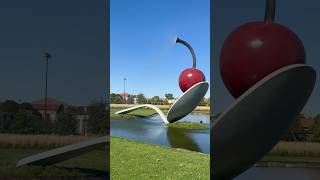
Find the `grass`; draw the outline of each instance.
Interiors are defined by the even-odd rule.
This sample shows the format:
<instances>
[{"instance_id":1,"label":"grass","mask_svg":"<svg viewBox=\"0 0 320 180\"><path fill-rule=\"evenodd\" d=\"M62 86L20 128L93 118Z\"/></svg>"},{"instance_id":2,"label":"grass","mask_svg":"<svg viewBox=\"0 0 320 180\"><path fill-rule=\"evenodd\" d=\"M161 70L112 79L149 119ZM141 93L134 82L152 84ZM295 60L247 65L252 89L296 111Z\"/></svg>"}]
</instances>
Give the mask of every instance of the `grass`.
<instances>
[{"instance_id":1,"label":"grass","mask_svg":"<svg viewBox=\"0 0 320 180\"><path fill-rule=\"evenodd\" d=\"M19 168L15 167L18 160L24 157L37 153L45 151L45 149L16 149L6 149L0 148L0 178L11 177L21 177L25 178L42 177L61 177L90 176L105 177L108 175L107 170L108 166L107 157L107 152L103 150L96 150L80 156L76 158L72 159L56 164L53 166L24 166Z\"/></svg>"},{"instance_id":2,"label":"grass","mask_svg":"<svg viewBox=\"0 0 320 180\"><path fill-rule=\"evenodd\" d=\"M293 164L300 163L311 163L320 164L320 143L300 142L279 142L267 155L263 157L263 159L259 162L276 162Z\"/></svg>"},{"instance_id":3,"label":"grass","mask_svg":"<svg viewBox=\"0 0 320 180\"><path fill-rule=\"evenodd\" d=\"M191 122L178 122L174 123L168 124L168 127L173 128L183 129L188 130L205 130L209 129L208 125L203 124L199 123Z\"/></svg>"},{"instance_id":4,"label":"grass","mask_svg":"<svg viewBox=\"0 0 320 180\"><path fill-rule=\"evenodd\" d=\"M309 157L309 156L313 157L320 156L320 143L302 142L279 142L272 150L269 154L269 155L278 156L304 156Z\"/></svg>"},{"instance_id":5,"label":"grass","mask_svg":"<svg viewBox=\"0 0 320 180\"><path fill-rule=\"evenodd\" d=\"M83 141L88 139L91 137L81 136L69 136L49 135L34 135L14 134L0 134L0 148L23 148L42 149L46 149L58 147Z\"/></svg>"},{"instance_id":6,"label":"grass","mask_svg":"<svg viewBox=\"0 0 320 180\"><path fill-rule=\"evenodd\" d=\"M209 179L210 173L210 155L203 154L187 151L164 147L161 146L138 142L116 137L111 137L111 179L136 179L140 180L149 179L161 180L166 179L181 179L186 180Z\"/></svg>"},{"instance_id":7,"label":"grass","mask_svg":"<svg viewBox=\"0 0 320 180\"><path fill-rule=\"evenodd\" d=\"M111 108L110 111L110 118L115 119L133 119L137 117L138 116L142 117L141 116L145 117L154 115L156 113L153 110L145 108L136 110L136 111L131 112L127 114L113 114L117 111L118 111L122 109L115 108Z\"/></svg>"},{"instance_id":8,"label":"grass","mask_svg":"<svg viewBox=\"0 0 320 180\"><path fill-rule=\"evenodd\" d=\"M39 166L26 166L18 168L16 166L17 161L25 157L57 147L82 141L93 137L75 136L40 135L30 135L8 134L0 134L0 178L11 177L26 178L28 179L36 177L52 177L89 176L105 177L103 179L108 175L107 171L108 167L108 154L106 150L102 149L93 151L69 160L50 166L45 167Z\"/></svg>"}]
</instances>

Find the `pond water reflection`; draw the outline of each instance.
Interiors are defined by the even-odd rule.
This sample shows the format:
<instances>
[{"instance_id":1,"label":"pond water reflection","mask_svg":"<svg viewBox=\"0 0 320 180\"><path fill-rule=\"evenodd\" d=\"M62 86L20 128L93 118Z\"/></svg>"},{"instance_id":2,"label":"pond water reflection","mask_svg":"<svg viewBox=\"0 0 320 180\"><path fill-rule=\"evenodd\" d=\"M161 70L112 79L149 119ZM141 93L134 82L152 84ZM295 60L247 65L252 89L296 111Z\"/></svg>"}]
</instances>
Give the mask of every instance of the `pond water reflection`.
<instances>
[{"instance_id":1,"label":"pond water reflection","mask_svg":"<svg viewBox=\"0 0 320 180\"><path fill-rule=\"evenodd\" d=\"M127 120L111 119L111 135L114 136L124 137L124 138L146 142L156 144L163 145L176 148L181 148L194 151L206 153L210 153L210 134L209 130L199 130L193 131L167 127L163 123L159 116L152 117L138 117L135 119ZM201 122L208 125L209 121L209 114L191 114L179 121L196 122Z\"/></svg>"}]
</instances>

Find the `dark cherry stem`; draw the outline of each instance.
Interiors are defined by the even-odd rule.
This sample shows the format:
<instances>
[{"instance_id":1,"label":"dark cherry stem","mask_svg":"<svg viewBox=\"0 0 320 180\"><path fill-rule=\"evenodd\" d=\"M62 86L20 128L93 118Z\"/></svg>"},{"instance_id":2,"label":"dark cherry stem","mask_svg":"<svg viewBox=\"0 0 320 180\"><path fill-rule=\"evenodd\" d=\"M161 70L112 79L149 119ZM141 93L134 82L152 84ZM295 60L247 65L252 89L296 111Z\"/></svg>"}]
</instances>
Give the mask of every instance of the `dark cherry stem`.
<instances>
[{"instance_id":1,"label":"dark cherry stem","mask_svg":"<svg viewBox=\"0 0 320 180\"><path fill-rule=\"evenodd\" d=\"M266 0L265 18L265 22L274 22L275 18L276 1L277 0Z\"/></svg>"},{"instance_id":2,"label":"dark cherry stem","mask_svg":"<svg viewBox=\"0 0 320 180\"><path fill-rule=\"evenodd\" d=\"M196 56L192 47L191 46L191 45L184 41L178 38L176 39L176 43L180 43L186 46L190 51L192 55L193 61L193 68L196 68Z\"/></svg>"}]
</instances>

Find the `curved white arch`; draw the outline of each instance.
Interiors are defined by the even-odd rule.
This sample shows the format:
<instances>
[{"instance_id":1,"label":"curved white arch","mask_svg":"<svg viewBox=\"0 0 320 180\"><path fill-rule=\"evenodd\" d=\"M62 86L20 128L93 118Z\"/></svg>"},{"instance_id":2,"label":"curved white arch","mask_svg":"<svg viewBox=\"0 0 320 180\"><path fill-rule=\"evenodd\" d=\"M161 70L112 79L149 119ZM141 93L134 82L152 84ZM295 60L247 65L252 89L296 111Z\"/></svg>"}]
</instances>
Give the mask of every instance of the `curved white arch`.
<instances>
[{"instance_id":1,"label":"curved white arch","mask_svg":"<svg viewBox=\"0 0 320 180\"><path fill-rule=\"evenodd\" d=\"M194 85L185 92L184 92L182 96L178 98L168 111L167 116L165 116L161 110L157 107L153 105L149 104L145 104L139 105L133 107L118 111L114 114L124 114L129 113L136 110L147 107L152 109L156 111L161 117L161 118L165 124L167 124L175 122L186 116L194 110L205 95L208 89L209 85L207 82L200 82Z\"/></svg>"},{"instance_id":2,"label":"curved white arch","mask_svg":"<svg viewBox=\"0 0 320 180\"><path fill-rule=\"evenodd\" d=\"M150 108L157 112L158 113L165 124L169 124L169 123L166 116L164 114L159 108L153 105L149 104L141 104L143 105L139 105L129 108L115 112L115 114L126 114L139 109L144 108Z\"/></svg>"},{"instance_id":3,"label":"curved white arch","mask_svg":"<svg viewBox=\"0 0 320 180\"><path fill-rule=\"evenodd\" d=\"M61 162L81 155L91 151L94 150L98 149L106 145L107 145L109 150L110 137L108 136L102 136L104 137L100 137L83 141L78 143L72 144L50 150L36 154L26 157L18 161L16 166L18 167L26 165L49 165Z\"/></svg>"}]
</instances>

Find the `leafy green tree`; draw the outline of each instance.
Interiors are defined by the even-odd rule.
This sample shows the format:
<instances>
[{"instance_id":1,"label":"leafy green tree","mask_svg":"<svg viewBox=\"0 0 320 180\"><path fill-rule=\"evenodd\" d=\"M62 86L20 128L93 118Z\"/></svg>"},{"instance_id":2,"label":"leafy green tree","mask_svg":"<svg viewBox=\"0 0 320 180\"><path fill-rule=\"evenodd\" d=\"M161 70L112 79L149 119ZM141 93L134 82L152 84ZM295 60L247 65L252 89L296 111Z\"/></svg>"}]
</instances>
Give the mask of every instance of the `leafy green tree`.
<instances>
[{"instance_id":1,"label":"leafy green tree","mask_svg":"<svg viewBox=\"0 0 320 180\"><path fill-rule=\"evenodd\" d=\"M144 95L144 94L141 93L137 95L137 100L139 104L143 104L147 102L147 100Z\"/></svg>"},{"instance_id":2,"label":"leafy green tree","mask_svg":"<svg viewBox=\"0 0 320 180\"><path fill-rule=\"evenodd\" d=\"M319 114L317 115L314 117L313 116L314 123L311 127L309 132L311 133L307 136L307 141L316 142L320 142L320 116ZM302 116L301 114L300 116Z\"/></svg>"},{"instance_id":3,"label":"leafy green tree","mask_svg":"<svg viewBox=\"0 0 320 180\"><path fill-rule=\"evenodd\" d=\"M169 93L165 94L165 96L167 100L171 100L174 99L173 94Z\"/></svg>"},{"instance_id":4,"label":"leafy green tree","mask_svg":"<svg viewBox=\"0 0 320 180\"><path fill-rule=\"evenodd\" d=\"M292 123L286 133L282 136L281 140L284 141L301 141L306 139L306 137L301 137L297 135L300 134L304 132L304 129L299 120L299 119L303 117L303 116L299 115L301 116L298 116L296 120Z\"/></svg>"},{"instance_id":5,"label":"leafy green tree","mask_svg":"<svg viewBox=\"0 0 320 180\"><path fill-rule=\"evenodd\" d=\"M89 117L88 122L88 132L94 134L102 134L108 132L109 124L109 114L107 111L105 104L101 101L99 102L93 102L88 108L88 113Z\"/></svg>"},{"instance_id":6,"label":"leafy green tree","mask_svg":"<svg viewBox=\"0 0 320 180\"><path fill-rule=\"evenodd\" d=\"M206 106L207 104L207 102L205 98L204 98L200 101L199 106Z\"/></svg>"},{"instance_id":7,"label":"leafy green tree","mask_svg":"<svg viewBox=\"0 0 320 180\"><path fill-rule=\"evenodd\" d=\"M128 95L127 103L130 104L134 104L134 97L132 95Z\"/></svg>"},{"instance_id":8,"label":"leafy green tree","mask_svg":"<svg viewBox=\"0 0 320 180\"><path fill-rule=\"evenodd\" d=\"M315 122L312 126L310 130L310 134L307 136L307 140L313 142L320 142L320 122L316 121Z\"/></svg>"},{"instance_id":9,"label":"leafy green tree","mask_svg":"<svg viewBox=\"0 0 320 180\"><path fill-rule=\"evenodd\" d=\"M55 122L54 123L53 129L53 133L62 135L75 134L76 132L76 121L72 114L64 112L62 112L57 114L57 118Z\"/></svg>"},{"instance_id":10,"label":"leafy green tree","mask_svg":"<svg viewBox=\"0 0 320 180\"><path fill-rule=\"evenodd\" d=\"M119 94L111 93L110 96L110 103L113 104L121 104L125 103L125 101L121 95Z\"/></svg>"},{"instance_id":11,"label":"leafy green tree","mask_svg":"<svg viewBox=\"0 0 320 180\"><path fill-rule=\"evenodd\" d=\"M33 114L32 111L23 109L21 109L16 113L14 114L12 122L10 125L10 131L11 133L15 133L30 134L30 133L35 134L45 133L47 129L45 126L45 124L41 116Z\"/></svg>"},{"instance_id":12,"label":"leafy green tree","mask_svg":"<svg viewBox=\"0 0 320 180\"><path fill-rule=\"evenodd\" d=\"M104 117L102 117L97 130L98 131L98 135L99 134L109 135L110 133L109 128L110 130L110 117L108 112L105 112L103 116Z\"/></svg>"},{"instance_id":13,"label":"leafy green tree","mask_svg":"<svg viewBox=\"0 0 320 180\"><path fill-rule=\"evenodd\" d=\"M160 101L160 97L159 96L155 96L151 98L151 101L154 103L159 103Z\"/></svg>"},{"instance_id":14,"label":"leafy green tree","mask_svg":"<svg viewBox=\"0 0 320 180\"><path fill-rule=\"evenodd\" d=\"M13 114L17 113L19 110L19 104L14 101L10 100L8 100L2 103L0 103L0 111L3 112L9 112Z\"/></svg>"}]
</instances>

